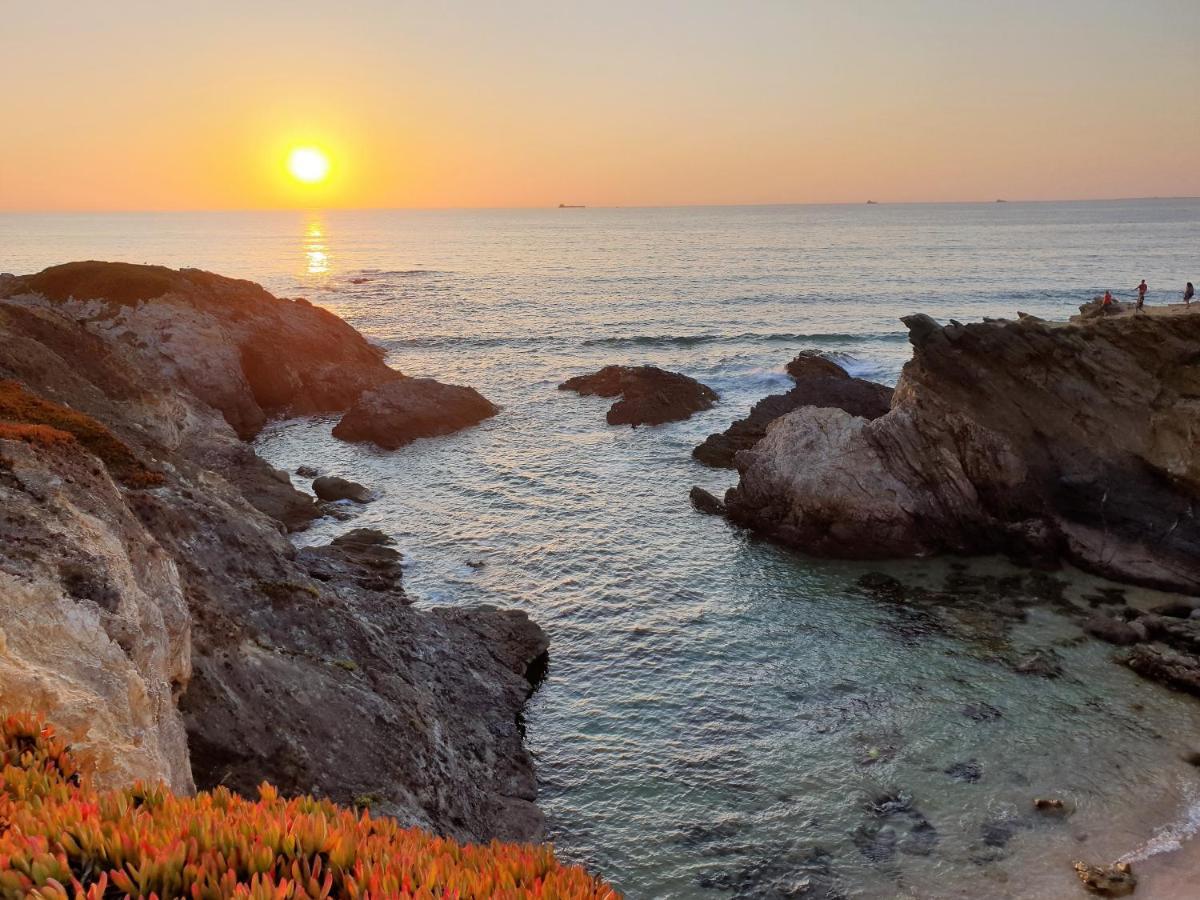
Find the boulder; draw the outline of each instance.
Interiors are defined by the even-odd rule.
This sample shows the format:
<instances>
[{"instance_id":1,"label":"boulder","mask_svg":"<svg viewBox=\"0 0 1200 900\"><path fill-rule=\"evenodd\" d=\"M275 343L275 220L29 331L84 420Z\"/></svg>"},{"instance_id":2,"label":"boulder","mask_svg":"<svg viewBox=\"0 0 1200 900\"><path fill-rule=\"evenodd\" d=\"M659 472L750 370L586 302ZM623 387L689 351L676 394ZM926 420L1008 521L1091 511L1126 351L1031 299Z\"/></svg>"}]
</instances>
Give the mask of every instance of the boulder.
<instances>
[{"instance_id":1,"label":"boulder","mask_svg":"<svg viewBox=\"0 0 1200 900\"><path fill-rule=\"evenodd\" d=\"M1109 897L1122 897L1133 893L1138 882L1129 863L1120 862L1110 865L1093 865L1079 860L1073 865L1078 877L1089 891L1100 896Z\"/></svg>"},{"instance_id":2,"label":"boulder","mask_svg":"<svg viewBox=\"0 0 1200 900\"><path fill-rule=\"evenodd\" d=\"M429 378L401 378L364 393L333 429L333 436L349 442L369 442L388 450L398 449L417 439L449 434L476 424L496 414L498 408L472 388L441 383Z\"/></svg>"},{"instance_id":3,"label":"boulder","mask_svg":"<svg viewBox=\"0 0 1200 900\"><path fill-rule=\"evenodd\" d=\"M574 377L559 385L559 389L573 391L583 396L622 397L608 411L606 418L610 425L654 425L687 419L696 412L711 408L719 398L715 391L690 377L651 366L634 367L610 365L590 375Z\"/></svg>"},{"instance_id":4,"label":"boulder","mask_svg":"<svg viewBox=\"0 0 1200 900\"><path fill-rule=\"evenodd\" d=\"M824 407L841 409L853 416L874 419L886 414L890 407L892 389L880 384L852 377L838 364L809 350L799 355L787 365L787 370L797 384L786 393L768 396L754 405L747 417L736 421L724 432L711 435L693 450L693 456L702 463L716 467L733 468L737 452L752 448L765 436L768 426L780 417L804 407Z\"/></svg>"},{"instance_id":5,"label":"boulder","mask_svg":"<svg viewBox=\"0 0 1200 900\"><path fill-rule=\"evenodd\" d=\"M719 499L709 492L697 486L693 486L690 491L689 498L694 508L699 512L711 515L723 515L725 511L724 505Z\"/></svg>"},{"instance_id":6,"label":"boulder","mask_svg":"<svg viewBox=\"0 0 1200 900\"><path fill-rule=\"evenodd\" d=\"M915 354L903 371L889 413L871 421L831 408L802 407L774 421L758 444L737 454L740 482L725 500L731 518L780 541L815 554L856 558L922 556L938 552L1001 553L1045 563L1063 559L1110 579L1191 594L1200 593L1200 519L1191 514L1200 501L1200 316L1125 317L1061 325L1030 319L941 326L927 316L906 317Z\"/></svg>"},{"instance_id":7,"label":"boulder","mask_svg":"<svg viewBox=\"0 0 1200 900\"><path fill-rule=\"evenodd\" d=\"M358 503L366 503L373 499L371 492L361 484L338 477L326 475L316 478L312 484L313 491L321 500L332 502L348 499Z\"/></svg>"},{"instance_id":8,"label":"boulder","mask_svg":"<svg viewBox=\"0 0 1200 900\"><path fill-rule=\"evenodd\" d=\"M1141 644L1132 648L1123 660L1128 667L1138 674L1146 678L1166 685L1177 690L1200 696L1200 661L1197 657L1153 644Z\"/></svg>"}]
</instances>

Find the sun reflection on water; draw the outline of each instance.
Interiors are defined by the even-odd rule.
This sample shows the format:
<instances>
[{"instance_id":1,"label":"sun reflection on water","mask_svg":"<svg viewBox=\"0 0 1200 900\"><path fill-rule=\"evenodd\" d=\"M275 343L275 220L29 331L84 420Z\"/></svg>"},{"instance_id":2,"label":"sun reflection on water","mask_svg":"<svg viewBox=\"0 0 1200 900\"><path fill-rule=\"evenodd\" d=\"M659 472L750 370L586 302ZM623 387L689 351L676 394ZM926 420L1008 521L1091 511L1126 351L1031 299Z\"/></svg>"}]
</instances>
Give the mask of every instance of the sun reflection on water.
<instances>
[{"instance_id":1,"label":"sun reflection on water","mask_svg":"<svg viewBox=\"0 0 1200 900\"><path fill-rule=\"evenodd\" d=\"M304 257L304 269L306 274L320 276L329 274L331 268L329 252L325 239L325 227L320 219L313 217L308 220L304 230L302 245Z\"/></svg>"}]
</instances>

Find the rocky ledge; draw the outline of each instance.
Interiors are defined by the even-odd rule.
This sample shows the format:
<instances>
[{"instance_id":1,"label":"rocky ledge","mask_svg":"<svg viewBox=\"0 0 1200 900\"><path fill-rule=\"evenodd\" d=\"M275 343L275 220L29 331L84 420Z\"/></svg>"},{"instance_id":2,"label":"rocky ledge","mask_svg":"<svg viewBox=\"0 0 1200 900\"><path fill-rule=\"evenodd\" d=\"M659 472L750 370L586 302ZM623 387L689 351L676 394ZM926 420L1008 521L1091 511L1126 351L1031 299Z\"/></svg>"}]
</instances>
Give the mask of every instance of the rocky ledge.
<instances>
[{"instance_id":1,"label":"rocky ledge","mask_svg":"<svg viewBox=\"0 0 1200 900\"><path fill-rule=\"evenodd\" d=\"M917 556L940 552L976 553L1005 552L1019 559L1066 560L1111 579L1193 594L1200 593L1200 357L1200 316L1143 316L1051 323L1029 317L942 326L924 314L906 318L915 355L904 368L888 413L871 421L834 408L803 407L776 420L756 446L737 455L740 482L725 498L730 517L787 544L820 555L865 558Z\"/></svg>"},{"instance_id":2,"label":"rocky ledge","mask_svg":"<svg viewBox=\"0 0 1200 900\"><path fill-rule=\"evenodd\" d=\"M364 389L404 379L382 364L379 353L339 318L300 301L279 301L255 286L198 272L92 263L52 269L30 278L0 280L0 711L36 708L70 739L101 787L162 780L179 792L222 784L249 794L265 779L287 793L314 792L462 839L536 839L541 831L532 761L524 748L518 718L547 652L547 637L523 612L487 607L414 609L401 590L399 555L379 532L355 530L325 546L295 550L285 531L315 514L315 504L242 442L270 414L324 410L352 403Z\"/></svg>"},{"instance_id":3,"label":"rocky ledge","mask_svg":"<svg viewBox=\"0 0 1200 900\"><path fill-rule=\"evenodd\" d=\"M385 365L382 351L331 312L301 299L276 298L256 284L194 269L89 261L57 265L37 274L0 280L0 296L11 304L51 309L77 322L92 335L125 344L129 354L189 390L191 394L219 412L242 439L252 439L272 416L340 413L351 409L350 425L340 428L348 440L372 440L375 436L354 423L363 415L352 410L365 394L382 395L391 421L408 417L405 432L410 438L441 435L475 423L481 418L460 413L461 398L446 391L468 391L494 412L495 408L469 388L450 388L431 379L411 379ZM405 442L379 429L382 445L392 450ZM382 402L373 398L367 412Z\"/></svg>"},{"instance_id":4,"label":"rocky ledge","mask_svg":"<svg viewBox=\"0 0 1200 900\"><path fill-rule=\"evenodd\" d=\"M850 376L840 365L814 351L805 351L788 363L786 370L796 385L785 393L768 396L754 405L746 418L737 420L724 432L711 435L692 451L698 461L713 467L734 468L736 453L753 447L765 436L768 426L777 419L797 409L809 406L841 409L854 416L875 419L885 414L890 408L892 389L886 386Z\"/></svg>"},{"instance_id":5,"label":"rocky ledge","mask_svg":"<svg viewBox=\"0 0 1200 900\"><path fill-rule=\"evenodd\" d=\"M654 425L687 419L696 412L711 408L718 399L717 393L707 386L690 377L651 366L627 366L609 365L590 375L574 377L559 385L559 389L573 391L583 396L622 397L608 411L606 418L610 425Z\"/></svg>"}]
</instances>

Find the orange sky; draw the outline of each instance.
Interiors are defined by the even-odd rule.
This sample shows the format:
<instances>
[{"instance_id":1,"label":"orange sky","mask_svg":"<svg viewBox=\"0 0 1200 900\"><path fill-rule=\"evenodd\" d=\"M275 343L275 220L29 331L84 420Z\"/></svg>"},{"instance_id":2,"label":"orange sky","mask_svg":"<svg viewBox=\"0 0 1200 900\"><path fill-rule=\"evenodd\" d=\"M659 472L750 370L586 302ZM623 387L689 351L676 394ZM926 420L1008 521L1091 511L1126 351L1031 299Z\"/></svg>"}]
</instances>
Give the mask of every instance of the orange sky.
<instances>
[{"instance_id":1,"label":"orange sky","mask_svg":"<svg viewBox=\"0 0 1200 900\"><path fill-rule=\"evenodd\" d=\"M341 3L114 0L9 4L0 36L0 210L207 209L211 208L608 205L1067 198L1200 195L1200 1L1018 0L1001 4L940 0L835 3L794 0L413 3L357 0ZM297 143L322 145L335 162L331 179L319 187L301 187L283 173L287 150Z\"/></svg>"}]
</instances>

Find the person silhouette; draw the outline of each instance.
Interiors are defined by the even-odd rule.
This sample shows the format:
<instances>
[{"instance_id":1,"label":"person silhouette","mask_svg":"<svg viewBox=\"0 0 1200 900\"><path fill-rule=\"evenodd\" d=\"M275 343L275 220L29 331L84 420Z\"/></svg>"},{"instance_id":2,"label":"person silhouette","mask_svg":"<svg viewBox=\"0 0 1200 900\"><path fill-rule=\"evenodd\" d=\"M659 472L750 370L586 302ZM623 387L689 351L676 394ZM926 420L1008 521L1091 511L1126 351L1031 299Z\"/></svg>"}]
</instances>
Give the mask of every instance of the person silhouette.
<instances>
[{"instance_id":1,"label":"person silhouette","mask_svg":"<svg viewBox=\"0 0 1200 900\"><path fill-rule=\"evenodd\" d=\"M1135 312L1143 310L1145 298L1148 288L1146 282L1143 278L1137 288L1138 299L1136 303Z\"/></svg>"},{"instance_id":2,"label":"person silhouette","mask_svg":"<svg viewBox=\"0 0 1200 900\"><path fill-rule=\"evenodd\" d=\"M1195 294L1193 284L1189 280L1186 284L1183 296L1184 301L1186 306L1190 306L1190 303Z\"/></svg>"}]
</instances>

